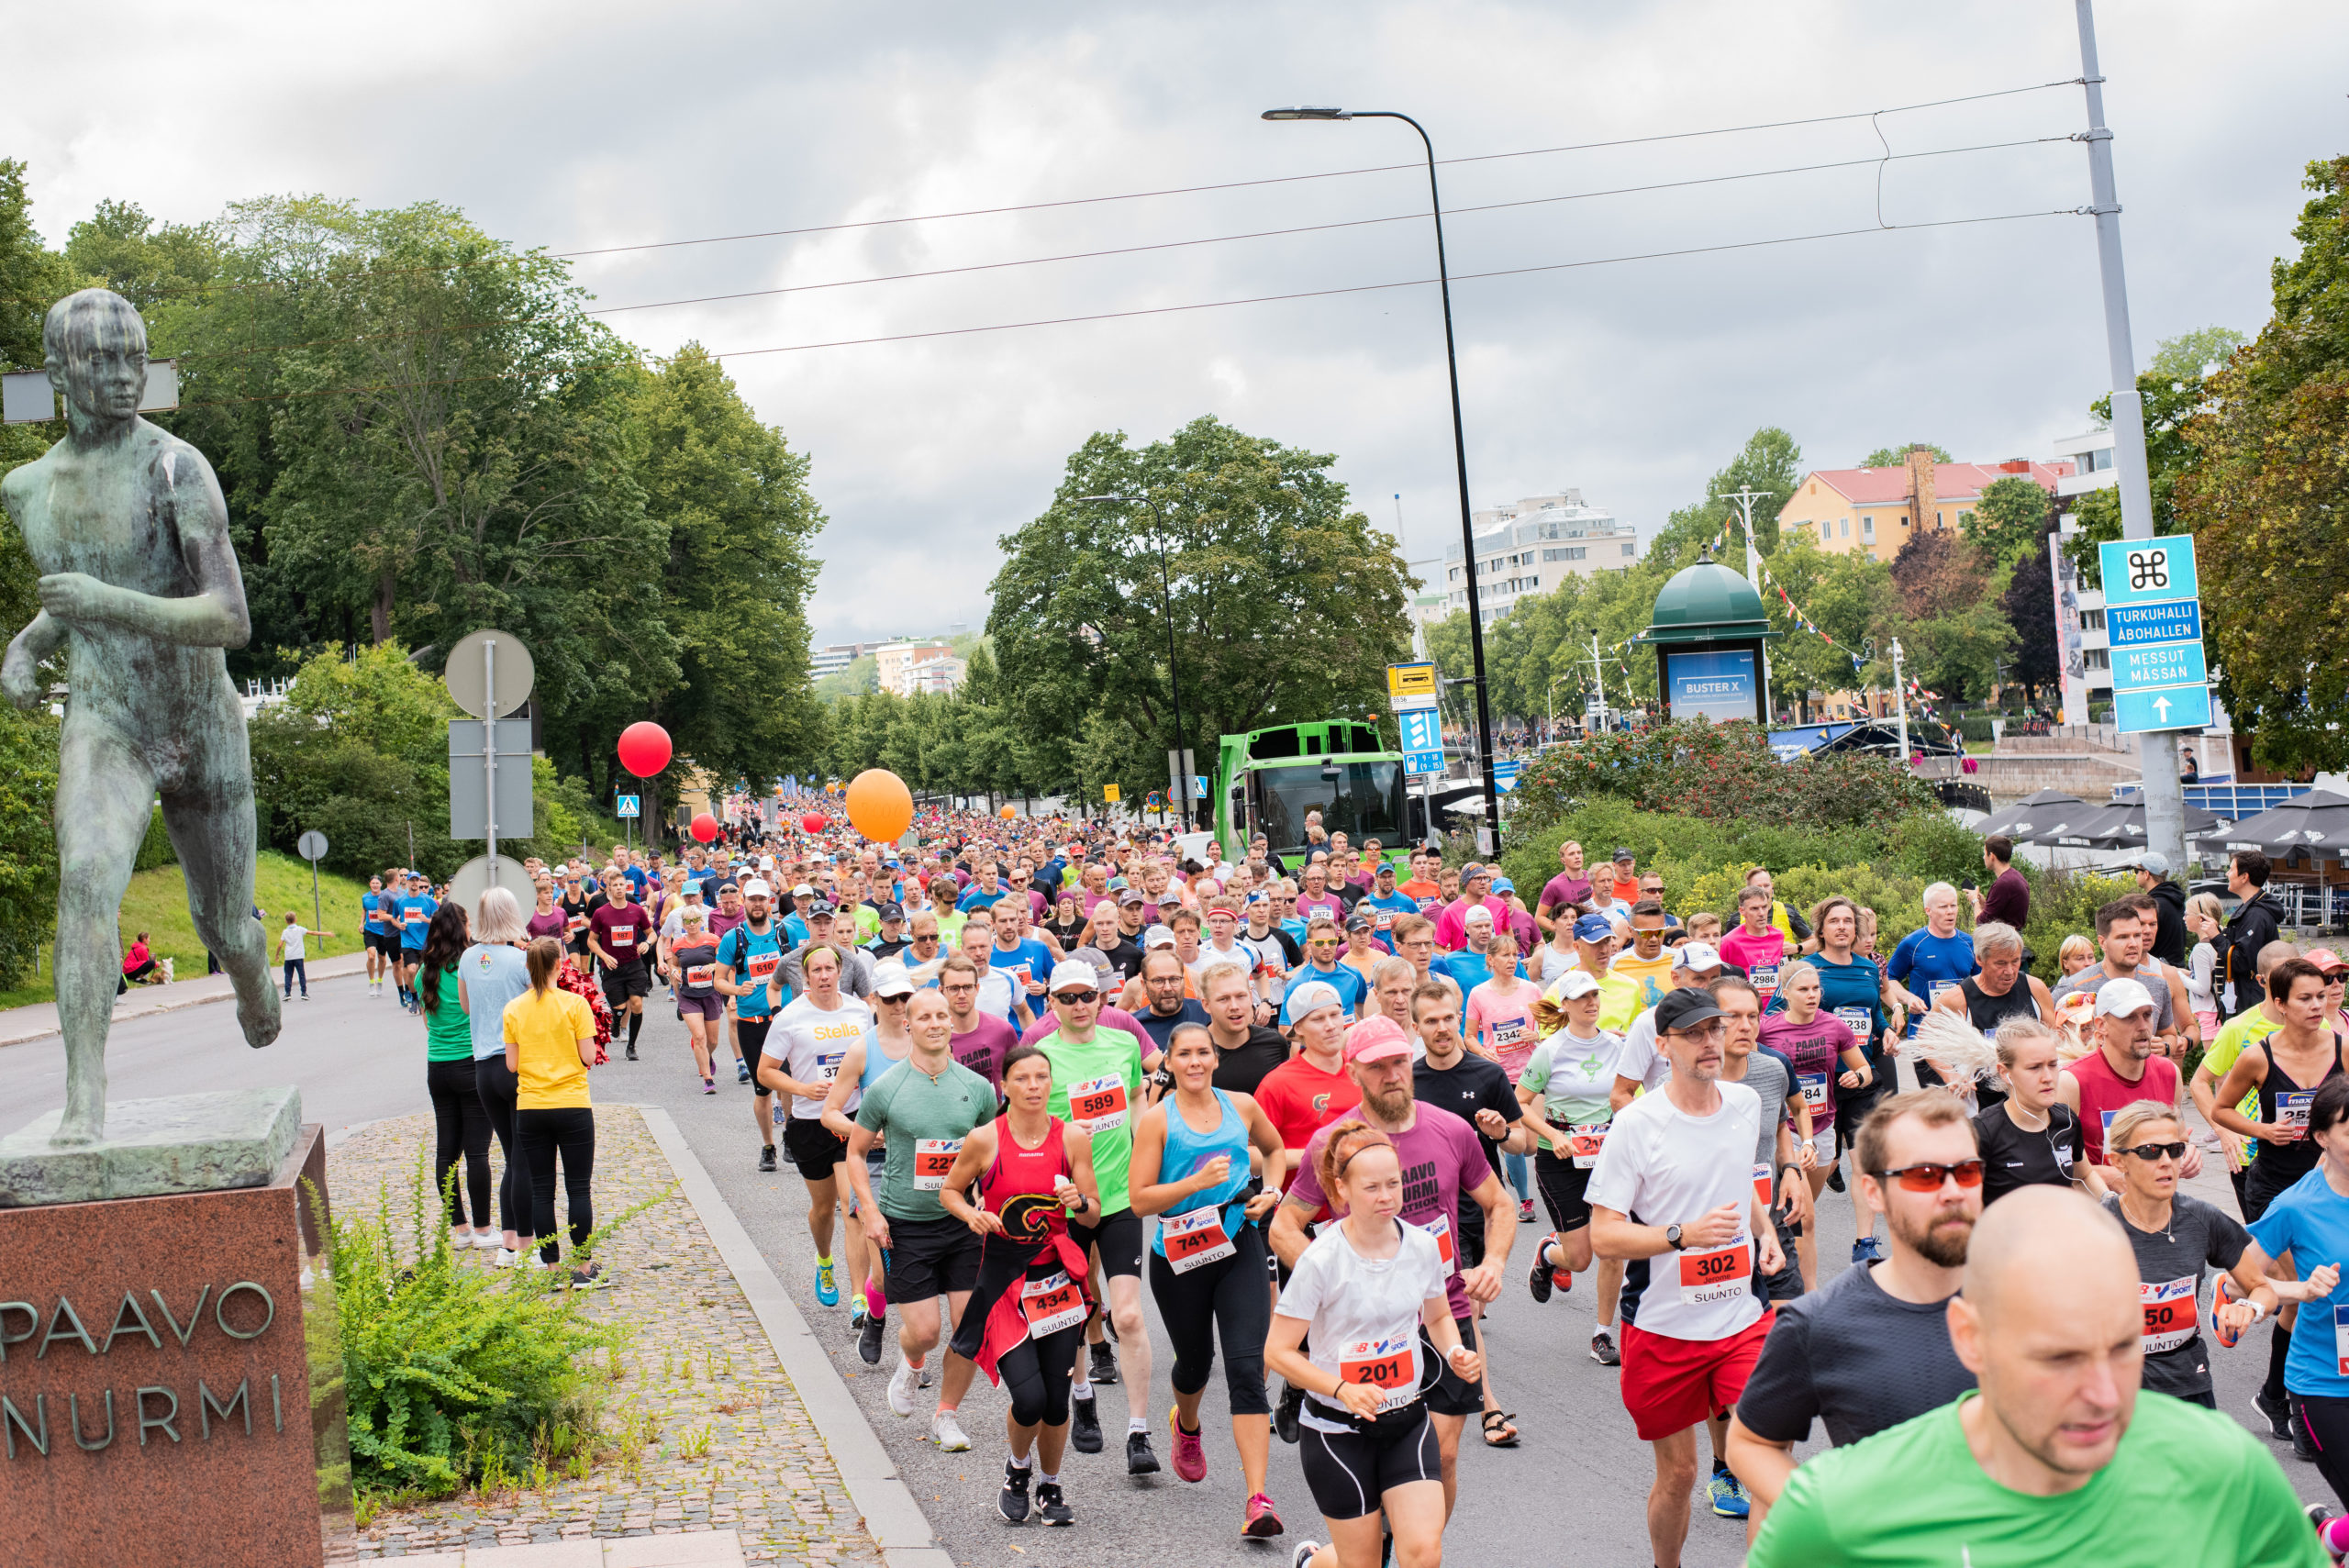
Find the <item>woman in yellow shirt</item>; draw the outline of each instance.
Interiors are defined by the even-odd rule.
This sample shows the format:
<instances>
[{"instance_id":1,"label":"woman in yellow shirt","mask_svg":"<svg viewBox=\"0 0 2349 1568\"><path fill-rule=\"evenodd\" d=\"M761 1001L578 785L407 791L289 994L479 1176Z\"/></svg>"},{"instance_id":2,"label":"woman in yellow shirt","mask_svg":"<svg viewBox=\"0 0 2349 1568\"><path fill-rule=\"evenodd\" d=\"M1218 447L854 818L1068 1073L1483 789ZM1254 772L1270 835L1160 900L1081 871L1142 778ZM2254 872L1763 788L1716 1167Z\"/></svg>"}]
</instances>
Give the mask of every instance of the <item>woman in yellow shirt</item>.
<instances>
[{"instance_id":1,"label":"woman in yellow shirt","mask_svg":"<svg viewBox=\"0 0 2349 1568\"><path fill-rule=\"evenodd\" d=\"M595 1056L596 1022L585 1000L554 984L562 949L552 937L540 937L528 950L529 989L507 1004L501 1018L507 1066L516 1080L517 1153L527 1173L531 1195L531 1231L540 1238L541 1267L554 1269L560 1255L553 1208L556 1159L561 1157L574 1255L592 1231L591 1185L595 1140L586 1070ZM594 1288L605 1283L599 1265L589 1259L571 1272L571 1288Z\"/></svg>"}]
</instances>

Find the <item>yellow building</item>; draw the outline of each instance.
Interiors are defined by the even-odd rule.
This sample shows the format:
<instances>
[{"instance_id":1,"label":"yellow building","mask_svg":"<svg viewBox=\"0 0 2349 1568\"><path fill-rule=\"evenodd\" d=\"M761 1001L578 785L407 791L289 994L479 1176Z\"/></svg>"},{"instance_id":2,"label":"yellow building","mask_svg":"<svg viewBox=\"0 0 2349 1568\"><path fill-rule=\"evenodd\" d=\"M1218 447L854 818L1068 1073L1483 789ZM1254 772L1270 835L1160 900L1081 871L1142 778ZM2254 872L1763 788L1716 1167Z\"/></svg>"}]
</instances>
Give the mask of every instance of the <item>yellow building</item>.
<instances>
[{"instance_id":1,"label":"yellow building","mask_svg":"<svg viewBox=\"0 0 2349 1568\"><path fill-rule=\"evenodd\" d=\"M2042 463L2020 459L1995 464L1936 462L1929 449L1914 448L1903 465L1815 471L1806 474L1779 515L1782 538L1801 530L1825 551L1842 553L1857 550L1888 562L1917 529L1956 529L1978 503L1983 487L2002 477L2025 475L2052 492L2058 478L2071 474L2071 462Z\"/></svg>"}]
</instances>

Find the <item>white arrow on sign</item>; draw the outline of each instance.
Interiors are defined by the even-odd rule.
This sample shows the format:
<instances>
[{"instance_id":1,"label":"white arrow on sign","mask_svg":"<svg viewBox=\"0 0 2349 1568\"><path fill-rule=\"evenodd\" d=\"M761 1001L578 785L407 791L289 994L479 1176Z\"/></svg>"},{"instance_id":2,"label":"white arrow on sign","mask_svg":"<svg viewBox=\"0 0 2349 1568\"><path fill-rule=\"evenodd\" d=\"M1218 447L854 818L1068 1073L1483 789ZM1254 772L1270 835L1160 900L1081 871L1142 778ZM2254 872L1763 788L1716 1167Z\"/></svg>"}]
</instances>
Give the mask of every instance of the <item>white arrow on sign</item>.
<instances>
[{"instance_id":1,"label":"white arrow on sign","mask_svg":"<svg viewBox=\"0 0 2349 1568\"><path fill-rule=\"evenodd\" d=\"M2172 703L2165 697L2155 698L2151 706L2154 708L2158 719L2165 723Z\"/></svg>"}]
</instances>

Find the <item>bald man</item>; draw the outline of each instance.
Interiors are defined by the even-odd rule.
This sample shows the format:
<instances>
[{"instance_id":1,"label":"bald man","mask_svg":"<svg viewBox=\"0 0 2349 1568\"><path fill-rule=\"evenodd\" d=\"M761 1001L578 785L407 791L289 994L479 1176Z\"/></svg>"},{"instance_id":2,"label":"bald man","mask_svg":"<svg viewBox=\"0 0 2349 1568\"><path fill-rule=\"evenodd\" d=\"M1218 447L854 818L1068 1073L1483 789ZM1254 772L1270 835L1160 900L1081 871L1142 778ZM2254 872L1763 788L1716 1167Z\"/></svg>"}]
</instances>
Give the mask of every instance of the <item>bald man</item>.
<instances>
[{"instance_id":1,"label":"bald man","mask_svg":"<svg viewBox=\"0 0 2349 1568\"><path fill-rule=\"evenodd\" d=\"M1952 1343L1980 1391L1849 1447L1815 1456L1794 1473L1754 1543L1750 1568L1934 1562L2007 1568L2065 1562L2299 1564L2319 1568L2326 1562L2287 1479L2258 1441L2232 1418L2141 1387L2143 1320L2134 1257L2116 1220L2072 1189L2032 1185L1987 1208L1970 1238L1962 1294L1947 1306Z\"/></svg>"}]
</instances>

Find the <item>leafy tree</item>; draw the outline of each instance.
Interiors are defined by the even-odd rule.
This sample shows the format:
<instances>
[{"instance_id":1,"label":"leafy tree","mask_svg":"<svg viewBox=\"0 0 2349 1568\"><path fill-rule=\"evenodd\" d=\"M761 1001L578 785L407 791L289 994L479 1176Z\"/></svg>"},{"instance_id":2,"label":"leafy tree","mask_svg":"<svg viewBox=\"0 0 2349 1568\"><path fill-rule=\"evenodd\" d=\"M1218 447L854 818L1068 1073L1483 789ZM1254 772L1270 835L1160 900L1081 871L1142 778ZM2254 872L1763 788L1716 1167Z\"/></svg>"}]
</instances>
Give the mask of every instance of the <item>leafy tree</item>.
<instances>
[{"instance_id":1,"label":"leafy tree","mask_svg":"<svg viewBox=\"0 0 2349 1568\"><path fill-rule=\"evenodd\" d=\"M2198 416L2213 411L2216 376L2204 374L2204 369L2223 364L2243 339L2230 328L2212 327L2165 339L2158 344L2151 367L2137 379L2143 417L2149 486L2156 537L2191 530L2177 512L2176 488L2199 461L2199 451L2189 428ZM2100 586L2100 544L2124 537L2118 486L2109 486L2079 495L2072 504L2078 528L2065 547L2080 568L2085 586ZM2110 395L2093 402L2090 411L2099 422L2110 421Z\"/></svg>"},{"instance_id":2,"label":"leafy tree","mask_svg":"<svg viewBox=\"0 0 2349 1568\"><path fill-rule=\"evenodd\" d=\"M1179 674L1186 737L1204 765L1219 737L1287 720L1373 716L1385 706L1384 667L1408 647L1403 610L1409 577L1394 539L1372 527L1327 472L1335 459L1254 437L1204 416L1164 441L1134 449L1122 434L1097 433L1074 453L1049 510L1001 541L1008 559L993 584L988 629L1011 706L1039 739L1034 762L1049 777L1071 776L1087 714L1103 713L1122 740L1117 779L1143 786L1164 775L1164 754L1174 743L1172 677ZM1168 670L1166 617L1176 625L1176 669ZM1080 500L1096 494L1132 496L1127 505Z\"/></svg>"},{"instance_id":3,"label":"leafy tree","mask_svg":"<svg viewBox=\"0 0 2349 1568\"><path fill-rule=\"evenodd\" d=\"M137 205L102 199L92 217L72 227L64 250L64 261L75 272L98 281L148 314L167 301L184 303L221 275L220 239L210 226L156 225Z\"/></svg>"},{"instance_id":4,"label":"leafy tree","mask_svg":"<svg viewBox=\"0 0 2349 1568\"><path fill-rule=\"evenodd\" d=\"M2220 693L2239 729L2255 734L2259 757L2273 765L2337 768L2349 762L2349 732L2338 724L2349 698L2349 663L2338 631L2349 605L2349 543L2340 521L2349 511L2349 157L2310 163L2303 186L2313 193L2294 229L2299 253L2273 264L2273 316L2254 342L2198 390L2198 411L2179 434L2195 457L2176 478L2176 525L2196 536L2205 604L2235 607L2208 622L2213 664L2221 670Z\"/></svg>"},{"instance_id":5,"label":"leafy tree","mask_svg":"<svg viewBox=\"0 0 2349 1568\"><path fill-rule=\"evenodd\" d=\"M1932 452L1937 462L1945 463L1955 462L1949 452L1935 443L1914 441L1898 446L1876 449L1862 459L1857 466L1867 468L1906 466L1909 452L1920 447Z\"/></svg>"},{"instance_id":6,"label":"leafy tree","mask_svg":"<svg viewBox=\"0 0 2349 1568\"><path fill-rule=\"evenodd\" d=\"M2012 562L2009 584L1998 601L1998 610L2015 634L2014 651L2007 668L2006 680L2023 685L2027 701L2036 705L2043 688L2057 687L2061 677L2060 650L2053 580L2048 560L2043 550L2037 556L2025 556Z\"/></svg>"},{"instance_id":7,"label":"leafy tree","mask_svg":"<svg viewBox=\"0 0 2349 1568\"><path fill-rule=\"evenodd\" d=\"M1984 487L1977 507L1961 519L1961 530L1966 542L1989 561L2004 564L2045 554L2043 541L2054 514L2049 495L2035 480L2019 474L2000 477Z\"/></svg>"},{"instance_id":8,"label":"leafy tree","mask_svg":"<svg viewBox=\"0 0 2349 1568\"><path fill-rule=\"evenodd\" d=\"M390 756L429 761L445 755L446 723L462 715L442 681L424 672L393 645L379 644L345 651L333 645L305 663L285 694L286 713L333 733L340 739Z\"/></svg>"},{"instance_id":9,"label":"leafy tree","mask_svg":"<svg viewBox=\"0 0 2349 1568\"><path fill-rule=\"evenodd\" d=\"M1732 492L1745 491L1763 493L1752 505L1757 549L1765 557L1776 553L1779 543L1778 515L1790 499L1799 479L1800 449L1789 433L1778 427L1765 427L1756 430L1739 455L1708 482L1707 504L1720 504L1726 513L1733 505L1725 499Z\"/></svg>"}]
</instances>

